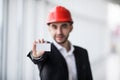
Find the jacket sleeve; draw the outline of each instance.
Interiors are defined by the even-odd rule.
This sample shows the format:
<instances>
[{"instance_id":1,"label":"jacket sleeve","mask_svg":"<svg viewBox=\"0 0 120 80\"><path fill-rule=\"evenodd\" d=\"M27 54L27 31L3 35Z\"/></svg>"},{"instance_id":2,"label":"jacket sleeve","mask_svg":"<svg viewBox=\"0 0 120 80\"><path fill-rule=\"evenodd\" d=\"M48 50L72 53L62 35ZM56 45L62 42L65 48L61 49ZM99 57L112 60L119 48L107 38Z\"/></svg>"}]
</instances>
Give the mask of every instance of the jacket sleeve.
<instances>
[{"instance_id":1,"label":"jacket sleeve","mask_svg":"<svg viewBox=\"0 0 120 80\"><path fill-rule=\"evenodd\" d=\"M31 59L34 64L39 64L45 61L47 57L47 53L46 53L40 57L38 58L33 58L32 55L32 51L30 51L27 56L28 57Z\"/></svg>"}]
</instances>

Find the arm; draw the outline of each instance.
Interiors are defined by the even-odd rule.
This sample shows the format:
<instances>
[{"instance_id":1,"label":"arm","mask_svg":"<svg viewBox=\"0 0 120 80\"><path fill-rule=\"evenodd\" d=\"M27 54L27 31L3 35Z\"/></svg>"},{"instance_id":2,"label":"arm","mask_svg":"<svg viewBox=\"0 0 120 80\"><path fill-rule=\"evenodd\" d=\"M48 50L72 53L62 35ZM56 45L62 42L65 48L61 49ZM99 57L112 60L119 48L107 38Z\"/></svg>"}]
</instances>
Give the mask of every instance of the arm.
<instances>
[{"instance_id":1,"label":"arm","mask_svg":"<svg viewBox=\"0 0 120 80\"><path fill-rule=\"evenodd\" d=\"M46 53L43 55L37 58L36 58L32 55L32 51L30 51L27 56L28 57L31 59L34 64L39 64L43 62L43 60L44 62L47 57L47 53Z\"/></svg>"},{"instance_id":2,"label":"arm","mask_svg":"<svg viewBox=\"0 0 120 80\"><path fill-rule=\"evenodd\" d=\"M36 44L39 44L37 43L42 44L45 42L43 39L41 40L34 41L32 48L32 51L29 52L27 56L34 62L32 63L38 64L45 60L46 56L46 52L44 51L37 51L36 48Z\"/></svg>"}]
</instances>

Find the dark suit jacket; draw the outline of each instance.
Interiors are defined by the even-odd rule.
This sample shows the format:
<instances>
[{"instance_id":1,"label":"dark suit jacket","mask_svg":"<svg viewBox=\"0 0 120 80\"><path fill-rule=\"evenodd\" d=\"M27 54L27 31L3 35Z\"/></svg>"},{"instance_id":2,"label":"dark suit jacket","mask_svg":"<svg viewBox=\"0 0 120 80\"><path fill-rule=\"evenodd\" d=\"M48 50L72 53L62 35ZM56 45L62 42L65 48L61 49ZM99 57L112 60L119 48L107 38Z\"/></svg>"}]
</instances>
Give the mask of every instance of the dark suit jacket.
<instances>
[{"instance_id":1,"label":"dark suit jacket","mask_svg":"<svg viewBox=\"0 0 120 80\"><path fill-rule=\"evenodd\" d=\"M51 44L51 52L45 52L45 54L38 60L32 59L30 53L31 55L31 51L27 56L36 64L37 64L38 68L40 72L40 74L39 74L41 78L41 80L68 80L68 70L66 62L64 58L58 50L54 45L55 44ZM74 54L76 63L77 71L78 80L93 80L92 77L92 76L89 60L87 50L84 49L76 46L74 46L75 50L74 49Z\"/></svg>"}]
</instances>

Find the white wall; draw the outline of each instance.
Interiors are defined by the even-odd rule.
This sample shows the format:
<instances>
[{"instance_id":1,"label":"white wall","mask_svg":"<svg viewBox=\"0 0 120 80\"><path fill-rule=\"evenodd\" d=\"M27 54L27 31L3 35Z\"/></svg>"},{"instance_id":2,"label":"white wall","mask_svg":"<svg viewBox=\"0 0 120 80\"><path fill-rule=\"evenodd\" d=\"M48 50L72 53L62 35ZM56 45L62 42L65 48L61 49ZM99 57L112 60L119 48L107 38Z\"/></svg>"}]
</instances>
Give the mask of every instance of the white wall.
<instances>
[{"instance_id":1,"label":"white wall","mask_svg":"<svg viewBox=\"0 0 120 80\"><path fill-rule=\"evenodd\" d=\"M45 40L50 40L51 42L51 38L47 29L46 23L45 22L48 11L52 8L57 5L62 5L69 9L71 12L73 17L74 23L74 27L73 31L70 36L70 41L74 44L85 48L88 50L93 74L94 80L106 80L105 68L105 64L104 61L105 61L109 51L110 47L109 48L110 42L110 33L109 29L107 25L107 2L106 2L102 0L78 0L80 1L74 0L61 0L57 1L53 0L11 0L3 0L3 3L9 5L3 5L7 7L8 8L4 8L5 10L3 15L5 16L6 13L7 17L8 18L3 17L5 18L5 23L1 23L4 25L3 28L6 29L3 34L3 36L6 36L5 40L7 45L4 49L0 55L5 57L1 60L1 62L5 62L7 64L2 64L5 68L0 67L0 69L3 69L2 75L4 75L2 79L4 80L6 77L6 80L39 80L39 75L38 71L37 66L33 64L29 58L26 57L28 53L31 49L31 47L33 40L40 38L45 38ZM1 45L4 46L4 44ZM7 52L4 51L7 50ZM6 76L4 74L5 72ZM6 28L7 25L7 30Z\"/></svg>"}]
</instances>

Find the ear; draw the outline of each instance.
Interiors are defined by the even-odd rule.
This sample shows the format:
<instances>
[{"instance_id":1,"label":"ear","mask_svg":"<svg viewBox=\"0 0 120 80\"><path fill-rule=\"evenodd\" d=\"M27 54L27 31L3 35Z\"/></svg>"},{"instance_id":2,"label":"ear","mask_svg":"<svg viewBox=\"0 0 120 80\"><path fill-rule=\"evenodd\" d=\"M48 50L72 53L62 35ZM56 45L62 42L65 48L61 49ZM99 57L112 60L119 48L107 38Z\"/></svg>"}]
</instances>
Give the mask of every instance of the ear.
<instances>
[{"instance_id":1,"label":"ear","mask_svg":"<svg viewBox=\"0 0 120 80\"><path fill-rule=\"evenodd\" d=\"M69 26L71 27L70 29L70 33L73 29L73 25Z\"/></svg>"}]
</instances>

